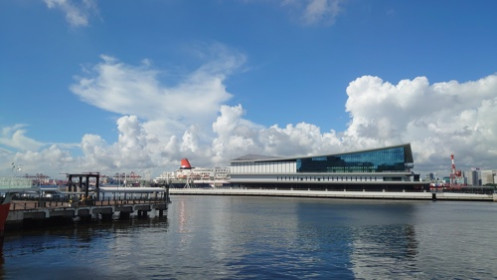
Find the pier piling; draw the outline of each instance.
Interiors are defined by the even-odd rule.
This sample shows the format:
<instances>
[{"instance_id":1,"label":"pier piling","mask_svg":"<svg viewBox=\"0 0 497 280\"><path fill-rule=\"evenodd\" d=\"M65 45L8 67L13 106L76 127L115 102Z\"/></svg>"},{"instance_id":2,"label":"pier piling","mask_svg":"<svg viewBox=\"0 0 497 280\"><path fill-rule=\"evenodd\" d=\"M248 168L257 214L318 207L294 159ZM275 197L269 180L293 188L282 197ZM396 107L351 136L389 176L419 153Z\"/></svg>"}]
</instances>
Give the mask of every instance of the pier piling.
<instances>
[{"instance_id":1,"label":"pier piling","mask_svg":"<svg viewBox=\"0 0 497 280\"><path fill-rule=\"evenodd\" d=\"M18 202L22 207L16 206L17 202L12 205L13 210L10 211L6 224L6 228L33 228L66 224L74 222L88 222L100 220L105 221L109 221L113 219L115 214L122 220L130 218L134 212L138 218L147 218L150 211L155 210L159 210L159 217L162 217L167 209L167 202L162 200L154 201L134 201L134 205L132 201L106 201L96 201L90 205L74 203L58 204L58 206L51 206L40 207L39 203Z\"/></svg>"}]
</instances>

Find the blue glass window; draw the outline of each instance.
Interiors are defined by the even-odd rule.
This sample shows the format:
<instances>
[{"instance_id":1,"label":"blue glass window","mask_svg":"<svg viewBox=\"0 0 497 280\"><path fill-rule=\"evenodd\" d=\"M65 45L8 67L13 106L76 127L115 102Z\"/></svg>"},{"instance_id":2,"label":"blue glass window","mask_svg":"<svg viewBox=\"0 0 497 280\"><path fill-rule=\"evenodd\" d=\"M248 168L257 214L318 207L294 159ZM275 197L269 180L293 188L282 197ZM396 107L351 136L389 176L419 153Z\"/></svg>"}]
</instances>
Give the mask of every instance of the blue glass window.
<instances>
[{"instance_id":1,"label":"blue glass window","mask_svg":"<svg viewBox=\"0 0 497 280\"><path fill-rule=\"evenodd\" d=\"M398 171L406 171L406 152L403 145L399 147L395 147L370 151L360 152L345 154L306 158L301 158L297 159L297 172L325 172L332 173L371 172Z\"/></svg>"}]
</instances>

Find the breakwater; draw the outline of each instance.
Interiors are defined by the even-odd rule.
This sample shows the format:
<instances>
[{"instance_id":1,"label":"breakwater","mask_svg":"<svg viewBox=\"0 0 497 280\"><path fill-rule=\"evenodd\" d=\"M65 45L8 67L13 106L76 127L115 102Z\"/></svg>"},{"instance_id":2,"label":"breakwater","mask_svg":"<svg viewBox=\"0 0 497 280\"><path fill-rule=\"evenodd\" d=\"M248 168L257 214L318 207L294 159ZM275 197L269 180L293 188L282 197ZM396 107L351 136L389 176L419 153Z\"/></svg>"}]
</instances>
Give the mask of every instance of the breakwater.
<instances>
[{"instance_id":1,"label":"breakwater","mask_svg":"<svg viewBox=\"0 0 497 280\"><path fill-rule=\"evenodd\" d=\"M331 198L356 199L382 199L405 200L435 200L458 201L489 201L487 202L497 201L497 194L483 194L461 193L439 192L391 192L361 191L345 191L309 190L267 189L253 189L231 188L170 188L170 195L220 195L243 196L266 196L289 197Z\"/></svg>"}]
</instances>

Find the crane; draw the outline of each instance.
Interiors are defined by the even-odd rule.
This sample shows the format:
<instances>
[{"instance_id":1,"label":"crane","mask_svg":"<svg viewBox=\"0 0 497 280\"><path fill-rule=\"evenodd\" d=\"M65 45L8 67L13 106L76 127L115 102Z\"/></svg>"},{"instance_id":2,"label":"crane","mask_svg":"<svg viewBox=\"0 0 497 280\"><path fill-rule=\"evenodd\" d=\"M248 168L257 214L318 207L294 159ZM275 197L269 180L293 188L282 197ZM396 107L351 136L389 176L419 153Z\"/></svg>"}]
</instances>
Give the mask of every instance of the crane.
<instances>
[{"instance_id":1,"label":"crane","mask_svg":"<svg viewBox=\"0 0 497 280\"><path fill-rule=\"evenodd\" d=\"M450 184L450 188L460 187L460 185L457 181L457 179L461 178L462 172L461 174L461 170L456 170L454 155L455 154L451 154L451 165Z\"/></svg>"}]
</instances>

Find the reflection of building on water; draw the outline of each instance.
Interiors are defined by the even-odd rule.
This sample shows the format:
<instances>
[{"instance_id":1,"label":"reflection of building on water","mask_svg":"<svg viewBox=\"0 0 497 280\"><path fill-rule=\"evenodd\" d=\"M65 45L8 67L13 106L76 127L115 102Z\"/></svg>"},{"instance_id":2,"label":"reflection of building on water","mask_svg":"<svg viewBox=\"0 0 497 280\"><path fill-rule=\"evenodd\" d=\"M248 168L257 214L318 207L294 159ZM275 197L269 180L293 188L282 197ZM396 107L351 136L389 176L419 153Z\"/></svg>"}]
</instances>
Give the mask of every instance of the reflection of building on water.
<instances>
[{"instance_id":1,"label":"reflection of building on water","mask_svg":"<svg viewBox=\"0 0 497 280\"><path fill-rule=\"evenodd\" d=\"M186 229L186 223L187 219L186 215L185 204L184 200L180 200L179 203L180 204L179 211L179 220L178 218L179 231L180 233L184 233L186 232L185 227Z\"/></svg>"},{"instance_id":2,"label":"reflection of building on water","mask_svg":"<svg viewBox=\"0 0 497 280\"><path fill-rule=\"evenodd\" d=\"M395 274L399 279L411 278L419 273L416 267L418 254L418 242L416 239L415 229L413 225L407 224L392 224L390 225L373 225L360 227L354 234L352 244L353 250L351 250L350 259L352 266L352 270L356 279L380 278L385 275L390 275Z\"/></svg>"}]
</instances>

